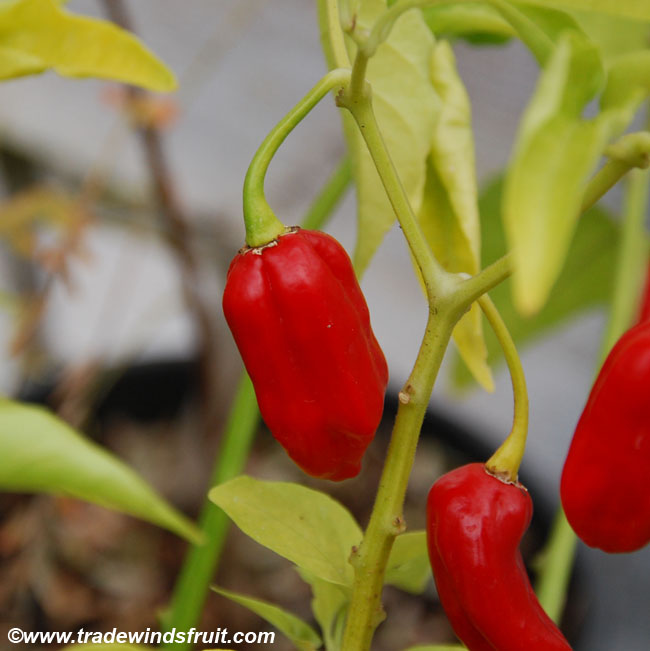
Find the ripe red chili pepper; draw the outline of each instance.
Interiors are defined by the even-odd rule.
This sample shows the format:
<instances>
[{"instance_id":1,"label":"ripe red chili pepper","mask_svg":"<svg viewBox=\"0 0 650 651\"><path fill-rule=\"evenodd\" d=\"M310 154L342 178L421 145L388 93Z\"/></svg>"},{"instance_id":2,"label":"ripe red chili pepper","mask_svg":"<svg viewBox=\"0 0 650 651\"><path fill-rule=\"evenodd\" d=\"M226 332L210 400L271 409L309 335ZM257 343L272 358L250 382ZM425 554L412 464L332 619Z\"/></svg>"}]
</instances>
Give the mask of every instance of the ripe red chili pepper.
<instances>
[{"instance_id":1,"label":"ripe red chili pepper","mask_svg":"<svg viewBox=\"0 0 650 651\"><path fill-rule=\"evenodd\" d=\"M454 630L470 651L565 651L571 648L556 626L543 610L533 591L519 549L519 543L531 520L533 507L528 491L520 484L507 483L488 473L483 464L473 463L453 470L435 482L429 494L427 508L427 534L429 555L440 600Z\"/></svg>"},{"instance_id":2,"label":"ripe red chili pepper","mask_svg":"<svg viewBox=\"0 0 650 651\"><path fill-rule=\"evenodd\" d=\"M230 264L223 300L224 313L254 386L262 416L272 433L298 465L310 475L341 481L358 474L362 457L380 422L388 376L386 361L371 329L368 309L347 253L335 239L323 233L295 228L264 247L242 249Z\"/></svg>"},{"instance_id":3,"label":"ripe red chili pepper","mask_svg":"<svg viewBox=\"0 0 650 651\"><path fill-rule=\"evenodd\" d=\"M650 321L646 321L627 331L612 349L601 369L577 426L564 466L561 483L561 499L567 518L576 533L586 544L611 553L635 551L650 542Z\"/></svg>"}]
</instances>

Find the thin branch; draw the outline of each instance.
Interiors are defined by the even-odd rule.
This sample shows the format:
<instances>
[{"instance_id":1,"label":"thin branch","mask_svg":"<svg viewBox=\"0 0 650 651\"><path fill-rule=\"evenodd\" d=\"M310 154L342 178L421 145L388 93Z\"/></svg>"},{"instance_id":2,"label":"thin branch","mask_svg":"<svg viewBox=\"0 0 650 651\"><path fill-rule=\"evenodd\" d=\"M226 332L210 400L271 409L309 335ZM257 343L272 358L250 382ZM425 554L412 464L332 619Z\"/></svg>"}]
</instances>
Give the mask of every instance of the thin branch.
<instances>
[{"instance_id":1,"label":"thin branch","mask_svg":"<svg viewBox=\"0 0 650 651\"><path fill-rule=\"evenodd\" d=\"M136 127L153 184L153 190L164 225L168 243L180 266L183 296L187 306L193 317L197 333L200 370L200 382L202 421L202 428L206 437L214 432L216 416L214 396L216 392L216 349L214 337L215 328L210 310L199 293L198 264L197 258L191 246L191 231L185 214L178 200L172 172L166 156L160 132L154 124L148 123ZM105 11L112 21L124 28L133 31L127 9L123 0L103 0ZM144 95L146 91L132 87L127 87L128 98L132 101L136 101Z\"/></svg>"}]
</instances>

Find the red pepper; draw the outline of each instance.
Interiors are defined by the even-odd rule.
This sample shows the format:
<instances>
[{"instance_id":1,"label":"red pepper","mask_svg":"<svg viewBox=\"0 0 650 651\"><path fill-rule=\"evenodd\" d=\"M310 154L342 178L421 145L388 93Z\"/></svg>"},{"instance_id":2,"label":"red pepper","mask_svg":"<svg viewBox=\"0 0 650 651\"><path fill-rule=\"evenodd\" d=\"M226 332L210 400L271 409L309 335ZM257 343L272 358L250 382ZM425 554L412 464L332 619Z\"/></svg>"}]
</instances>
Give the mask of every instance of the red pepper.
<instances>
[{"instance_id":1,"label":"red pepper","mask_svg":"<svg viewBox=\"0 0 650 651\"><path fill-rule=\"evenodd\" d=\"M650 542L650 321L645 321L626 332L612 349L599 374L577 426L564 467L561 482L561 499L567 518L577 535L587 544L611 553L635 551Z\"/></svg>"},{"instance_id":2,"label":"red pepper","mask_svg":"<svg viewBox=\"0 0 650 651\"><path fill-rule=\"evenodd\" d=\"M570 651L571 647L540 605L531 586L519 548L520 541L530 523L533 507L528 491L519 483L507 483L488 473L483 464L473 463L453 470L436 481L429 494L427 508L427 532L429 555L440 600L456 634L471 651Z\"/></svg>"},{"instance_id":3,"label":"red pepper","mask_svg":"<svg viewBox=\"0 0 650 651\"><path fill-rule=\"evenodd\" d=\"M254 386L262 416L274 436L303 470L313 476L340 481L358 475L362 457L381 419L388 376L386 361L371 329L368 309L347 253L335 239L323 233L295 228L264 247L242 249L230 265L223 300L224 313Z\"/></svg>"}]
</instances>

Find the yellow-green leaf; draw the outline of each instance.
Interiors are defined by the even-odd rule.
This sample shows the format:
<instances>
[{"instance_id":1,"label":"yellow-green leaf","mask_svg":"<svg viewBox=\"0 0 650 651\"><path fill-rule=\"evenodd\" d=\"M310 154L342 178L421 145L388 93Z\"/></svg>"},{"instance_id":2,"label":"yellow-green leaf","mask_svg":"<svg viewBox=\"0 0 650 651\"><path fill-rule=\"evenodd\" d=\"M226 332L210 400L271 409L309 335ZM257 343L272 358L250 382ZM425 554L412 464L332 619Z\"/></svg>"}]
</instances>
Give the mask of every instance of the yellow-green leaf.
<instances>
[{"instance_id":1,"label":"yellow-green leaf","mask_svg":"<svg viewBox=\"0 0 650 651\"><path fill-rule=\"evenodd\" d=\"M15 0L0 6L0 72L3 79L41 71L51 68L61 75L75 77L85 77L90 76L116 80L141 86L155 91L171 91L177 86L174 75L158 58L130 33L109 22L73 14L62 8L52 0Z\"/></svg>"},{"instance_id":2,"label":"yellow-green leaf","mask_svg":"<svg viewBox=\"0 0 650 651\"><path fill-rule=\"evenodd\" d=\"M2 399L0 403L0 490L16 492L44 492L75 497L126 513L168 529L196 543L202 538L195 526L154 492L152 488L124 463L107 451L82 436L45 409Z\"/></svg>"},{"instance_id":3,"label":"yellow-green leaf","mask_svg":"<svg viewBox=\"0 0 650 651\"><path fill-rule=\"evenodd\" d=\"M477 197L474 148L469 97L457 72L453 52L447 41L437 43L432 53L430 74L433 86L441 101L432 130L431 151L427 166L425 188L418 217L425 236L435 255L445 269L452 272L477 273L480 267L480 228ZM483 338L481 314L476 305L461 319L454 330L453 337L463 359L479 383L488 390L493 390L493 378L486 362L487 352Z\"/></svg>"},{"instance_id":4,"label":"yellow-green leaf","mask_svg":"<svg viewBox=\"0 0 650 651\"><path fill-rule=\"evenodd\" d=\"M297 616L275 605L262 600L239 594L213 585L212 590L221 595L257 614L288 637L299 651L315 651L320 648L322 642L320 637L314 629Z\"/></svg>"},{"instance_id":5,"label":"yellow-green leaf","mask_svg":"<svg viewBox=\"0 0 650 651\"><path fill-rule=\"evenodd\" d=\"M526 45L541 66L545 66L553 51L554 44L561 32L576 27L574 21L566 14L551 9L525 6L516 7L510 0L489 0L490 5L494 7L511 26L516 32L521 41Z\"/></svg>"},{"instance_id":6,"label":"yellow-green leaf","mask_svg":"<svg viewBox=\"0 0 650 651\"><path fill-rule=\"evenodd\" d=\"M567 33L560 41L550 61L542 73L534 94L521 122L511 162L506 178L503 205L503 220L514 263L513 296L516 307L524 315L534 314L544 305L564 263L578 217L585 187L608 141L632 119L638 100L601 113L594 119L582 119L582 111L603 82L603 70L597 49L590 42L574 33Z\"/></svg>"},{"instance_id":7,"label":"yellow-green leaf","mask_svg":"<svg viewBox=\"0 0 650 651\"><path fill-rule=\"evenodd\" d=\"M559 9L572 10L580 10L611 15L643 20L650 20L650 3L646 0L513 0L519 4L532 4L544 6L552 6Z\"/></svg>"},{"instance_id":8,"label":"yellow-green leaf","mask_svg":"<svg viewBox=\"0 0 650 651\"><path fill-rule=\"evenodd\" d=\"M430 146L431 131L434 115L438 102L429 78L430 57L433 46L433 37L418 9L407 12L398 20L386 42L382 44L368 66L367 77L373 88L373 103L379 125L388 149L414 210L419 210L425 179L425 164ZM363 272L388 231L394 224L395 216L370 156L356 126L346 115L345 130L353 163L353 172L357 190L359 233L353 258L358 274ZM359 29L368 29L386 8L386 0L362 0L357 21ZM352 56L356 46L350 41L349 49Z\"/></svg>"},{"instance_id":9,"label":"yellow-green leaf","mask_svg":"<svg viewBox=\"0 0 650 651\"><path fill-rule=\"evenodd\" d=\"M511 280L507 280L490 291L490 295L507 325L511 335L518 347L537 339L571 319L610 300L614 279L611 271L616 263L621 228L597 205L579 219L566 263L545 306L534 317L524 318L519 314L512 303L511 290ZM480 197L480 207L483 229L483 253L485 266L493 263L508 251L501 221L502 192L503 184L501 179L497 179L486 186ZM503 361L502 348L490 328L486 329L486 339L490 364L494 368ZM455 385L459 387L466 387L472 380L464 365L457 359L454 364L452 375Z\"/></svg>"},{"instance_id":10,"label":"yellow-green leaf","mask_svg":"<svg viewBox=\"0 0 650 651\"><path fill-rule=\"evenodd\" d=\"M603 109L620 107L628 104L635 105L650 93L650 50L621 54L613 60L609 68L607 83L601 99L601 105Z\"/></svg>"},{"instance_id":11,"label":"yellow-green leaf","mask_svg":"<svg viewBox=\"0 0 650 651\"><path fill-rule=\"evenodd\" d=\"M38 57L23 51L9 47L0 46L0 79L5 79L34 74L41 72L46 68L41 59Z\"/></svg>"},{"instance_id":12,"label":"yellow-green leaf","mask_svg":"<svg viewBox=\"0 0 650 651\"><path fill-rule=\"evenodd\" d=\"M480 228L477 201L477 192L473 135L471 125L471 106L465 87L457 72L453 51L447 41L441 41L435 47L431 62L431 76L433 85L441 100L441 107L437 115L432 136L431 157L434 166L446 190L461 234L466 243L467 258L472 260L472 269L458 269L472 273L478 271L480 252Z\"/></svg>"},{"instance_id":13,"label":"yellow-green leaf","mask_svg":"<svg viewBox=\"0 0 650 651\"><path fill-rule=\"evenodd\" d=\"M395 540L389 559L386 571L385 582L413 594L419 594L423 592L431 576L431 569L428 555L425 530L400 534Z\"/></svg>"},{"instance_id":14,"label":"yellow-green leaf","mask_svg":"<svg viewBox=\"0 0 650 651\"><path fill-rule=\"evenodd\" d=\"M342 585L351 585L353 578L353 571L349 559L352 547L359 544L362 538L362 532L351 514L339 503L324 493L294 483L264 481L245 476L241 476L212 488L208 497L228 514L239 528L251 538L319 578Z\"/></svg>"},{"instance_id":15,"label":"yellow-green leaf","mask_svg":"<svg viewBox=\"0 0 650 651\"><path fill-rule=\"evenodd\" d=\"M305 570L298 568L299 574L312 588L313 598L311 604L313 614L321 629L324 639L325 649L340 649L347 613L347 605L350 599L350 589L343 586L325 581L314 576Z\"/></svg>"},{"instance_id":16,"label":"yellow-green leaf","mask_svg":"<svg viewBox=\"0 0 650 651\"><path fill-rule=\"evenodd\" d=\"M426 22L436 37L441 35L450 36L458 36L468 38L473 42L482 43L498 43L506 41L516 33L510 24L502 18L497 10L481 2L468 2L463 4L437 5L422 8L422 12Z\"/></svg>"},{"instance_id":17,"label":"yellow-green leaf","mask_svg":"<svg viewBox=\"0 0 650 651\"><path fill-rule=\"evenodd\" d=\"M590 39L597 44L605 62L610 61L623 54L646 49L650 46L650 20L644 21L621 17L582 11L572 11L571 14Z\"/></svg>"}]
</instances>

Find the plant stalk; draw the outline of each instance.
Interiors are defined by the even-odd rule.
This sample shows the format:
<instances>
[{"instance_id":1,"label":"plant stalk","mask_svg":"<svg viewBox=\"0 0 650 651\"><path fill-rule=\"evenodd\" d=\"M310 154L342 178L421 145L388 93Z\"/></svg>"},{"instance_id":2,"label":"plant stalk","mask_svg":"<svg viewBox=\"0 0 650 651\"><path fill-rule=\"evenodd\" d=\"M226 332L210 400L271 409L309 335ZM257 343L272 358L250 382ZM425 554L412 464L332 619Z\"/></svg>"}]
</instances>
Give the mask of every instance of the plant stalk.
<instances>
[{"instance_id":1,"label":"plant stalk","mask_svg":"<svg viewBox=\"0 0 650 651\"><path fill-rule=\"evenodd\" d=\"M433 255L421 231L403 186L385 145L375 118L367 84L354 87L351 82L337 98L337 103L350 111L358 125L422 276L429 303L429 317L424 338L411 375L399 395L400 403L372 514L361 545L352 555L351 561L356 571L341 651L368 651L374 632L383 617L381 596L386 566L395 537L405 529L402 509L421 428L435 380L454 326L473 299L458 300L456 294L462 291L456 276L445 271ZM490 275L472 286L477 298L495 279Z\"/></svg>"},{"instance_id":2,"label":"plant stalk","mask_svg":"<svg viewBox=\"0 0 650 651\"><path fill-rule=\"evenodd\" d=\"M176 629L186 631L197 625L225 540L229 525L229 518L223 511L207 500L203 504L198 523L206 541L203 545L192 546L189 550L176 583L169 608L162 618L162 624L165 631ZM247 460L259 423L259 412L254 390L248 374L243 373L223 436L222 442L210 482L210 486L215 486L240 474ZM188 649L190 645L166 644L163 648Z\"/></svg>"},{"instance_id":3,"label":"plant stalk","mask_svg":"<svg viewBox=\"0 0 650 651\"><path fill-rule=\"evenodd\" d=\"M351 559L355 573L347 623L342 644L342 651L365 651L369 649L375 629L384 618L381 597L385 570L394 540L405 528L402 512L402 508L419 436L419 432L425 415L432 389L455 323L449 314L431 312L428 321L424 338L413 370L400 394L400 403L384 467L371 517L362 542L358 550L354 550Z\"/></svg>"},{"instance_id":4,"label":"plant stalk","mask_svg":"<svg viewBox=\"0 0 650 651\"><path fill-rule=\"evenodd\" d=\"M455 285L454 276L445 271L432 253L420 228L401 181L388 152L375 117L368 91L365 87L361 96L351 94L354 90L351 84L337 98L337 103L350 111L358 126L372 158L386 192L423 279L429 304L433 305L444 299Z\"/></svg>"}]
</instances>

